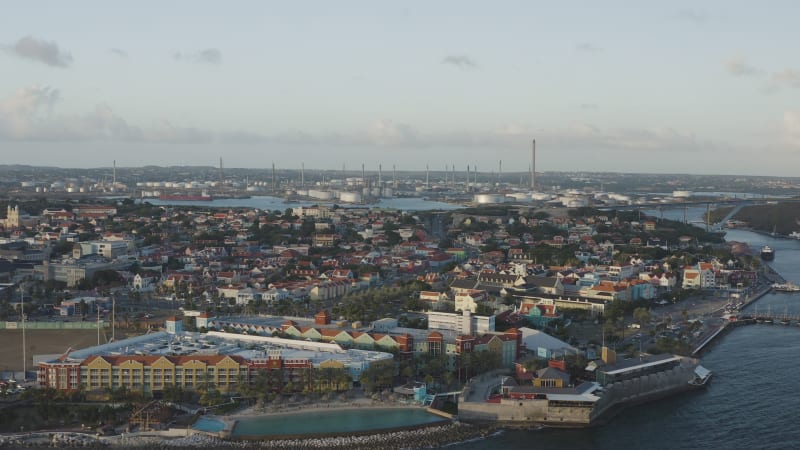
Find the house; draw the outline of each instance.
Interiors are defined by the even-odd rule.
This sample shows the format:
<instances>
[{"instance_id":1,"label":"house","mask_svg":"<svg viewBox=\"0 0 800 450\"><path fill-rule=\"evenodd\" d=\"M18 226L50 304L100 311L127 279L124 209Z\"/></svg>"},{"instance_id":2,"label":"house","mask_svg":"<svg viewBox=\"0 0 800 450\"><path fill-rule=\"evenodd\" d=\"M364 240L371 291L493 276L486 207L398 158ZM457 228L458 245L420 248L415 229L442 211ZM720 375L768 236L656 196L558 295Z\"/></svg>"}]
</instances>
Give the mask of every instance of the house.
<instances>
[{"instance_id":1,"label":"house","mask_svg":"<svg viewBox=\"0 0 800 450\"><path fill-rule=\"evenodd\" d=\"M482 290L471 290L467 291L462 291L455 294L455 311L463 311L467 310L472 313L476 313L478 304L487 300L488 296L486 291Z\"/></svg>"}]
</instances>

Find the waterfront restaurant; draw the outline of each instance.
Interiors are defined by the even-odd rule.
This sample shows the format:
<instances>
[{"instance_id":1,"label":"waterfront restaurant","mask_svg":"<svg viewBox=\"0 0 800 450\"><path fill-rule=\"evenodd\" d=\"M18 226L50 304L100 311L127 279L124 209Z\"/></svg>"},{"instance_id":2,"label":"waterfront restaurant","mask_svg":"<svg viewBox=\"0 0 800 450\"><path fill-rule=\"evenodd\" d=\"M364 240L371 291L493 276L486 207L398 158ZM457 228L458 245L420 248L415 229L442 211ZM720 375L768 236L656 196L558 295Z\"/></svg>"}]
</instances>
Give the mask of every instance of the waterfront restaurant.
<instances>
[{"instance_id":1,"label":"waterfront restaurant","mask_svg":"<svg viewBox=\"0 0 800 450\"><path fill-rule=\"evenodd\" d=\"M657 355L650 355L632 359L617 362L596 368L596 380L600 385L605 386L614 383L636 378L647 375L667 371L679 366L681 362L681 357L670 354L661 354Z\"/></svg>"}]
</instances>

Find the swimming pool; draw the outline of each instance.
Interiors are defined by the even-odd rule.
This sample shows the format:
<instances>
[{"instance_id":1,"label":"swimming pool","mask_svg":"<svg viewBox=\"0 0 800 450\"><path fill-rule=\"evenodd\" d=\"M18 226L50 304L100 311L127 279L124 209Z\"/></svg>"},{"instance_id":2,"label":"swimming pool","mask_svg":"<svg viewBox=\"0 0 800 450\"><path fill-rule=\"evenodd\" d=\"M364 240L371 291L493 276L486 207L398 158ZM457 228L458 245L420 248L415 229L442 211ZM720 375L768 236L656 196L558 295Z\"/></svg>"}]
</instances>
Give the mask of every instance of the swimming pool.
<instances>
[{"instance_id":1,"label":"swimming pool","mask_svg":"<svg viewBox=\"0 0 800 450\"><path fill-rule=\"evenodd\" d=\"M217 419L202 416L197 419L197 421L192 425L192 429L205 432L216 433L222 431L225 427L225 423Z\"/></svg>"}]
</instances>

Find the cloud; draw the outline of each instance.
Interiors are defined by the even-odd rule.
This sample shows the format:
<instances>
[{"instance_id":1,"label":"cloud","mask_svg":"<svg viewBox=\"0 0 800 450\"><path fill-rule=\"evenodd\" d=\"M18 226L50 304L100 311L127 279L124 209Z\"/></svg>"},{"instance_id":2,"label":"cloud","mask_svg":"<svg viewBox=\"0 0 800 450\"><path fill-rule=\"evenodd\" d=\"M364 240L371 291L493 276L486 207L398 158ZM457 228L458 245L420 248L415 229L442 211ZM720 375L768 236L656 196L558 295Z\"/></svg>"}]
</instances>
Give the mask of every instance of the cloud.
<instances>
[{"instance_id":1,"label":"cloud","mask_svg":"<svg viewBox=\"0 0 800 450\"><path fill-rule=\"evenodd\" d=\"M688 9L684 9L677 12L675 17L680 20L697 23L703 23L709 21L709 15L703 11Z\"/></svg>"},{"instance_id":2,"label":"cloud","mask_svg":"<svg viewBox=\"0 0 800 450\"><path fill-rule=\"evenodd\" d=\"M758 75L762 72L755 67L749 64L742 57L738 56L725 61L725 67L728 73L734 76L753 76Z\"/></svg>"},{"instance_id":3,"label":"cloud","mask_svg":"<svg viewBox=\"0 0 800 450\"><path fill-rule=\"evenodd\" d=\"M80 114L58 114L55 109L60 100L59 90L45 86L32 86L17 90L11 97L0 100L0 140L25 141L57 141L61 142L82 141L147 142L176 143L202 143L214 141L213 133L194 128L178 127L166 121L160 122L149 128L142 128L132 125L113 111L111 107L105 104L99 104L93 110Z\"/></svg>"},{"instance_id":4,"label":"cloud","mask_svg":"<svg viewBox=\"0 0 800 450\"><path fill-rule=\"evenodd\" d=\"M800 88L800 71L792 69L784 69L783 71L775 73L772 77L772 81L778 86L795 88Z\"/></svg>"},{"instance_id":5,"label":"cloud","mask_svg":"<svg viewBox=\"0 0 800 450\"><path fill-rule=\"evenodd\" d=\"M473 59L466 55L461 54L461 55L452 54L447 56L443 58L442 63L455 66L461 69L472 69L477 68L478 65Z\"/></svg>"},{"instance_id":6,"label":"cloud","mask_svg":"<svg viewBox=\"0 0 800 450\"><path fill-rule=\"evenodd\" d=\"M56 42L37 39L31 36L27 36L20 39L15 43L7 48L7 51L19 57L33 60L55 67L60 67L64 68L68 67L72 64L73 58L69 52L61 50Z\"/></svg>"},{"instance_id":7,"label":"cloud","mask_svg":"<svg viewBox=\"0 0 800 450\"><path fill-rule=\"evenodd\" d=\"M372 154L383 149L414 159L426 158L455 151L484 156L496 151L515 151L526 148L533 137L544 142L555 152L568 152L577 157L596 157L605 151L638 159L677 153L720 150L715 143L676 129L604 128L588 123L578 123L558 128L541 128L518 124L510 124L494 129L456 129L445 131L432 131L419 128L411 124L382 119L362 127L335 131L291 130L276 132L260 132L256 130L214 130L176 125L166 119L144 126L132 124L104 103L85 113L65 114L58 111L62 94L57 90L46 86L32 86L20 90L0 101L0 140L19 142L83 143L178 144L214 144L223 148L227 145L270 145L290 153L304 148L321 149L328 153L357 151ZM800 113L789 112L783 117L787 137L800 143Z\"/></svg>"},{"instance_id":8,"label":"cloud","mask_svg":"<svg viewBox=\"0 0 800 450\"><path fill-rule=\"evenodd\" d=\"M128 53L125 51L121 49L115 48L110 48L109 51L110 52L115 55L122 58L128 58Z\"/></svg>"},{"instance_id":9,"label":"cloud","mask_svg":"<svg viewBox=\"0 0 800 450\"><path fill-rule=\"evenodd\" d=\"M800 146L800 112L796 111L785 111L783 115L783 127L784 139L790 146Z\"/></svg>"},{"instance_id":10,"label":"cloud","mask_svg":"<svg viewBox=\"0 0 800 450\"><path fill-rule=\"evenodd\" d=\"M222 54L220 50L215 48L209 48L189 53L175 52L172 57L177 61L185 62L204 63L218 65L222 63Z\"/></svg>"},{"instance_id":11,"label":"cloud","mask_svg":"<svg viewBox=\"0 0 800 450\"><path fill-rule=\"evenodd\" d=\"M576 50L580 52L593 53L599 52L602 51L602 48L596 46L590 43L581 43L576 45Z\"/></svg>"}]
</instances>

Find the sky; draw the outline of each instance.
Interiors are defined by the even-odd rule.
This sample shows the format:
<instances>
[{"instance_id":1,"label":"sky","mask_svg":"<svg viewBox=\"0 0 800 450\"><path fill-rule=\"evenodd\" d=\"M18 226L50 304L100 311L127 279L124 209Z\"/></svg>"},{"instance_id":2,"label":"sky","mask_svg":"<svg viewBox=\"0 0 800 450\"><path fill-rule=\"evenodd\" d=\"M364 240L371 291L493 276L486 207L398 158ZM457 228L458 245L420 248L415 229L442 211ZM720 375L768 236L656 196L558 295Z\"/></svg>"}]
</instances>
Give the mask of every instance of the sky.
<instances>
[{"instance_id":1,"label":"sky","mask_svg":"<svg viewBox=\"0 0 800 450\"><path fill-rule=\"evenodd\" d=\"M489 171L528 171L532 138L537 140L536 171L582 171L796 176L800 161L800 26L800 1L700 1L643 2L639 1L436 1L377 2L373 1L139 1L135 2L11 0L3 3L0 21L0 163L78 167L197 165L217 166L222 157L225 167L334 169L351 168L417 170L426 168Z\"/></svg>"}]
</instances>

